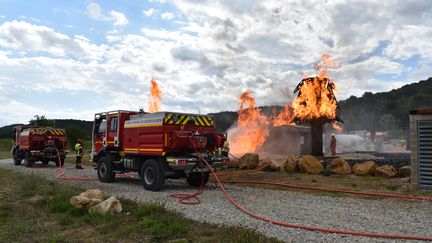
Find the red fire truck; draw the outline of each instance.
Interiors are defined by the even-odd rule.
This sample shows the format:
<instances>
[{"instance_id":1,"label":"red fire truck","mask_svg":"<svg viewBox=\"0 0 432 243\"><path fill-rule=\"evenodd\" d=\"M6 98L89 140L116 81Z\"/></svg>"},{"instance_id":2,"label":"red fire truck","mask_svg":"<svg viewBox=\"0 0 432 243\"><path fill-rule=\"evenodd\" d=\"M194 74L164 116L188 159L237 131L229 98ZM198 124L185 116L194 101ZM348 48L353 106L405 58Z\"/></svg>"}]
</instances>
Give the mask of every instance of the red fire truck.
<instances>
[{"instance_id":1,"label":"red fire truck","mask_svg":"<svg viewBox=\"0 0 432 243\"><path fill-rule=\"evenodd\" d=\"M64 163L64 159L67 153L66 147L67 139L65 130L62 129L44 126L25 125L21 126L14 127L14 144L11 151L12 153L15 165L20 165L23 159L26 167L32 167L35 162L40 161L44 164L47 164L51 161L55 162L58 167L59 163L58 156L60 158L62 166Z\"/></svg>"},{"instance_id":2,"label":"red fire truck","mask_svg":"<svg viewBox=\"0 0 432 243\"><path fill-rule=\"evenodd\" d=\"M97 163L97 173L101 182L112 182L117 173L132 171L137 171L141 178L145 190L157 191L162 189L167 178L174 179L185 178L190 185L197 186L207 182L209 178L209 168L201 162L203 158L214 167L220 166L229 161L228 157L220 156L217 152L226 139L225 134L217 133L214 124L213 116L208 115L167 112L146 113L142 112L117 110L110 112L96 113L94 119L92 141L92 161Z\"/></svg>"}]
</instances>

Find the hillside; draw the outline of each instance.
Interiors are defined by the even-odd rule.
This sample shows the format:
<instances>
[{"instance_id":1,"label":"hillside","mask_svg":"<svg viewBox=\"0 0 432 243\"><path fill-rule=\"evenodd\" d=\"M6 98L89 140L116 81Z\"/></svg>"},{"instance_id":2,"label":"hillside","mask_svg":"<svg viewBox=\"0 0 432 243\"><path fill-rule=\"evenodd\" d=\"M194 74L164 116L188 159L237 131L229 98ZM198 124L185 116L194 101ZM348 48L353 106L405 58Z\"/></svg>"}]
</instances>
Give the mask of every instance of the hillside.
<instances>
[{"instance_id":1,"label":"hillside","mask_svg":"<svg viewBox=\"0 0 432 243\"><path fill-rule=\"evenodd\" d=\"M361 97L352 96L348 99L340 102L342 117L344 121L344 127L346 131L361 130L367 130L372 132L377 131L388 131L394 137L404 137L409 130L409 111L414 109L432 107L432 78L428 78L430 79L410 84L390 91L373 94L369 92L364 93Z\"/></svg>"}]
</instances>

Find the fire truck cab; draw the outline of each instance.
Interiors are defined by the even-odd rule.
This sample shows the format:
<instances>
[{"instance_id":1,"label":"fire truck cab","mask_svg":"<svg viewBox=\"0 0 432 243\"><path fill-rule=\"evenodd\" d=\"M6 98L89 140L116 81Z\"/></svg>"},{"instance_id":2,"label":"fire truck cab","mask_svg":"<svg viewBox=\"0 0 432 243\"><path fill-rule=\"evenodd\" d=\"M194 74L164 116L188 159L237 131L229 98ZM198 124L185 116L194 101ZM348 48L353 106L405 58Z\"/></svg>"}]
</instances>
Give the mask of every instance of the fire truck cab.
<instances>
[{"instance_id":1,"label":"fire truck cab","mask_svg":"<svg viewBox=\"0 0 432 243\"><path fill-rule=\"evenodd\" d=\"M160 112L152 113L118 110L119 111L104 112L95 114L92 137L92 161L97 164L97 173L101 182L112 182L116 174L131 171L137 171L142 181L144 188L148 190L157 191L162 189L167 178L174 179L185 178L190 185L197 186L207 183L209 176L209 168L201 162L204 158L212 167L218 167L229 161L228 157L219 155L217 152L226 139L226 135L216 132L213 117L208 115L179 113L175 112Z\"/></svg>"}]
</instances>

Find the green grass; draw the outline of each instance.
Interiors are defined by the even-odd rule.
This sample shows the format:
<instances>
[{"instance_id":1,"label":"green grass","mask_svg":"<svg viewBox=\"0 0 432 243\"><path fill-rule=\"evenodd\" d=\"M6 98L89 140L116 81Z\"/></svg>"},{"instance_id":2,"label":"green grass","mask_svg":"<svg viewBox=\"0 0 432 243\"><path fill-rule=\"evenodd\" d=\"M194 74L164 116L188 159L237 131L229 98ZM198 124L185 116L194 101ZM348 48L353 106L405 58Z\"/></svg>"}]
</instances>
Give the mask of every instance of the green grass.
<instances>
[{"instance_id":1,"label":"green grass","mask_svg":"<svg viewBox=\"0 0 432 243\"><path fill-rule=\"evenodd\" d=\"M0 139L0 159L3 159L12 158L12 156L10 152L12 147L12 144L10 139Z\"/></svg>"},{"instance_id":2,"label":"green grass","mask_svg":"<svg viewBox=\"0 0 432 243\"><path fill-rule=\"evenodd\" d=\"M80 194L82 190L66 186L31 175L24 175L13 171L0 168L0 221L0 242L118 242L119 238L123 242L220 242L279 242L275 239L265 237L249 229L222 227L210 224L196 222L185 218L175 212L168 210L161 204L138 204L130 200L120 199L123 209L122 214L112 215L90 214L87 209L77 209L71 206L69 200L72 196Z\"/></svg>"},{"instance_id":3,"label":"green grass","mask_svg":"<svg viewBox=\"0 0 432 243\"><path fill-rule=\"evenodd\" d=\"M397 191L400 187L400 185L388 185L384 187L387 189L393 191Z\"/></svg>"}]
</instances>

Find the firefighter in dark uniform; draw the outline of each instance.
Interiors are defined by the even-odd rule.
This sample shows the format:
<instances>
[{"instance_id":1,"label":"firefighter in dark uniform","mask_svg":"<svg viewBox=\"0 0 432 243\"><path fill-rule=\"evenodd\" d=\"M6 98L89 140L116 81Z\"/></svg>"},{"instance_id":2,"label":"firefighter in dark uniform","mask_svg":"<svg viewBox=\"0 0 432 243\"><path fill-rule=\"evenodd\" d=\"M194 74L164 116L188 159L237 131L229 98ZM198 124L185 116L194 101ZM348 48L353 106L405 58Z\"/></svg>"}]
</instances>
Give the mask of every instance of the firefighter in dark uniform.
<instances>
[{"instance_id":1,"label":"firefighter in dark uniform","mask_svg":"<svg viewBox=\"0 0 432 243\"><path fill-rule=\"evenodd\" d=\"M77 143L76 143L74 148L76 152L76 169L83 169L82 165L81 167L81 162L83 154L82 141L81 139L77 139Z\"/></svg>"},{"instance_id":2,"label":"firefighter in dark uniform","mask_svg":"<svg viewBox=\"0 0 432 243\"><path fill-rule=\"evenodd\" d=\"M336 145L337 141L334 133L333 135L332 133L331 137L330 148L331 152L331 156L335 156L336 154Z\"/></svg>"}]
</instances>

